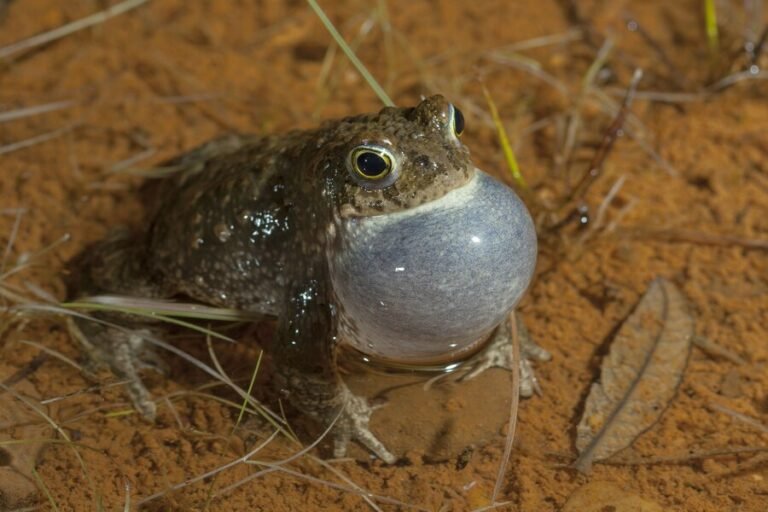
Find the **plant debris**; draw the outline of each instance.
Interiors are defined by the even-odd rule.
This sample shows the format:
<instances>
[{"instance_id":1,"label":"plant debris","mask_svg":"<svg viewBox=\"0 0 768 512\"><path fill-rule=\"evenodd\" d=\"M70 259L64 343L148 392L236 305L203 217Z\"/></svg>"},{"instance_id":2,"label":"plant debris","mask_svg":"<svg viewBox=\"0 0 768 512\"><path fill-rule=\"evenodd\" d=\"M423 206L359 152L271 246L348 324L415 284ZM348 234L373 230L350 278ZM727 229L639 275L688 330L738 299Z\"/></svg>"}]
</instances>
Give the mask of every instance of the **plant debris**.
<instances>
[{"instance_id":1,"label":"plant debris","mask_svg":"<svg viewBox=\"0 0 768 512\"><path fill-rule=\"evenodd\" d=\"M50 434L50 429L45 425L40 424L36 415L11 395L0 390L0 424L3 428L0 432L0 510L9 510L32 505L37 501L38 491L33 474L38 457L45 446L45 440ZM0 383L4 386L14 386L19 392L32 396L37 396L38 392L30 382L25 380L18 382L14 379L15 374L10 366L0 365ZM13 378L14 382L9 383Z\"/></svg>"},{"instance_id":2,"label":"plant debris","mask_svg":"<svg viewBox=\"0 0 768 512\"><path fill-rule=\"evenodd\" d=\"M609 355L603 361L599 383L593 383L577 431L576 445L580 455L573 467L584 473L589 472L593 461L605 459L630 445L634 439L657 421L675 393L686 365L692 342L694 323L685 298L672 283L660 278L653 281L634 311L621 327L612 344Z\"/></svg>"}]
</instances>

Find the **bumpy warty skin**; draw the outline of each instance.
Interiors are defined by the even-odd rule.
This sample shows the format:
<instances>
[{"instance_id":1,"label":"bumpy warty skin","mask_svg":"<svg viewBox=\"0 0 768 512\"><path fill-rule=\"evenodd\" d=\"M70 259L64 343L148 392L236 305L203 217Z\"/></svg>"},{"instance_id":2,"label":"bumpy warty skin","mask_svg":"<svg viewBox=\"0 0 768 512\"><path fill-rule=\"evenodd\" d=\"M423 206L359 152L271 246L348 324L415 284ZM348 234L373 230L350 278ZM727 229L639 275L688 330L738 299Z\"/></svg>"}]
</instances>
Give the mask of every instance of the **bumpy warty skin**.
<instances>
[{"instance_id":1,"label":"bumpy warty skin","mask_svg":"<svg viewBox=\"0 0 768 512\"><path fill-rule=\"evenodd\" d=\"M473 167L457 127L461 114L441 96L433 96L410 108L389 107L375 113L326 122L316 129L271 136L228 136L203 145L167 163L179 172L147 187L147 219L132 235L114 236L88 249L73 262L69 288L71 298L108 292L155 298L184 298L278 317L277 337L271 349L279 388L297 408L326 423L334 420L340 454L347 439L356 438L388 462L393 458L367 429L368 407L346 389L337 371L335 347L342 341L379 358L416 362L443 357L458 357L490 335L516 304L532 276L536 249L535 233L528 212L511 190ZM79 320L81 338L93 356L107 361L116 373L131 381L132 398L142 412L151 416L153 409L137 372L144 348L123 332ZM385 173L375 176L357 156L361 151ZM101 314L103 319L125 323L126 318Z\"/></svg>"}]
</instances>

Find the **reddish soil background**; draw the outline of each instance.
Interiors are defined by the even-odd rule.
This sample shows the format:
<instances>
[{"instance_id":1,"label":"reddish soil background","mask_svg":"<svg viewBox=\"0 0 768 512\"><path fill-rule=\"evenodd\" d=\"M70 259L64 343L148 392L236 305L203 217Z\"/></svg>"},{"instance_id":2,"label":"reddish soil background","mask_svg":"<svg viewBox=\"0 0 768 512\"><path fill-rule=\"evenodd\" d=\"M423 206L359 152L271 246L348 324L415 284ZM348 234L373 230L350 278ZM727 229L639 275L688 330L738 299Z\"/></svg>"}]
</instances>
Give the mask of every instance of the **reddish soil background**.
<instances>
[{"instance_id":1,"label":"reddish soil background","mask_svg":"<svg viewBox=\"0 0 768 512\"><path fill-rule=\"evenodd\" d=\"M461 107L467 118L466 141L478 166L511 183L478 80L481 76L496 102L533 193L532 208L538 213L542 242L538 275L521 308L533 337L553 354L553 361L536 367L544 394L521 403L514 452L499 495L508 511L593 510L765 511L768 506L768 458L743 449L768 447L768 82L746 80L707 96L691 94L744 67L739 46L746 16L739 2L720 2L720 49L710 51L704 29L703 2L624 1L567 3L550 0L454 2L348 0L328 3L330 16L399 105L415 104L421 95L440 91ZM321 119L380 109L380 102L340 53L329 59L330 38L303 1L153 1L105 23L0 61L0 236L5 269L69 234L69 240L33 260L32 266L2 280L31 296L38 287L62 299L66 260L118 224L138 225L142 209L137 191L142 179L120 170L154 165L213 136L232 131L263 133L314 126ZM238 411L197 391L210 380L174 358L168 376L147 375L153 394L164 398L156 425L129 414L125 393L106 372L95 381L57 357L37 358L46 347L75 360L82 356L59 319L4 315L0 344L0 380L30 400L27 406L2 394L1 439L26 439L21 445L5 445L0 460L7 475L27 457L36 458L36 493L22 504L68 510L122 510L129 494L131 509L154 492L170 491L140 507L144 510L358 510L368 505L356 494L280 472L269 473L213 497L216 492L259 470L241 463L213 477L175 489L170 488L245 455L264 433L256 423L231 436ZM690 301L698 335L728 351L729 358L695 349L676 397L659 421L619 456L632 464L597 464L588 477L573 470L575 429L589 385L595 380L610 337L656 275L673 280ZM426 463L417 449L400 466L344 461L333 464L360 488L429 510L470 510L488 505L503 447L503 435L454 462ZM619 102L635 66L646 71L640 90L682 93L662 98L638 95L626 136L619 140L586 197L594 222L583 231L570 224L554 231L537 206L561 198L584 172L612 117L595 95L579 100L582 80L607 36L615 43L606 69L598 73L596 90ZM90 0L0 2L0 48L106 8L107 2ZM247 381L258 351L243 343L222 357L226 368ZM577 148L567 165L559 157L568 111L582 115ZM4 112L58 101L72 102L57 111L14 119L1 118ZM347 485L304 457L290 464L292 470ZM553 35L554 45L509 50L508 45ZM43 410L63 431L51 430L30 405ZM51 136L21 149L7 146L43 134ZM203 360L208 357L199 343L182 345ZM603 202L618 179L624 183L611 202ZM82 462L62 439L62 431L74 441ZM377 6L388 6L389 24L377 17ZM527 65L547 73L548 81L520 68ZM465 400L486 402L482 388ZM762 31L768 20L768 9L754 24ZM594 214L604 204L601 228ZM384 511L403 508L379 501ZM768 68L765 55L753 65ZM449 405L460 416L462 404ZM722 410L736 411L752 423Z\"/></svg>"}]
</instances>

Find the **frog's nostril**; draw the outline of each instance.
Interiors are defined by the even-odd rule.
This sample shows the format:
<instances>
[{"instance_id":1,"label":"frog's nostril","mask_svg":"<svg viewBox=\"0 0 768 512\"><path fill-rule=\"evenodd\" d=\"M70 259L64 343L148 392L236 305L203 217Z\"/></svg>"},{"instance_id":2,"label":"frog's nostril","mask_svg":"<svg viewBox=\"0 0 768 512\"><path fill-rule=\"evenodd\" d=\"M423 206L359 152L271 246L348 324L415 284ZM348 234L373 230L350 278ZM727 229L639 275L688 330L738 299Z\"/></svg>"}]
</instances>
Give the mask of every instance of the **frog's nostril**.
<instances>
[{"instance_id":1,"label":"frog's nostril","mask_svg":"<svg viewBox=\"0 0 768 512\"><path fill-rule=\"evenodd\" d=\"M428 170L431 166L431 161L429 157L425 155L420 155L413 159L415 166L423 170Z\"/></svg>"}]
</instances>

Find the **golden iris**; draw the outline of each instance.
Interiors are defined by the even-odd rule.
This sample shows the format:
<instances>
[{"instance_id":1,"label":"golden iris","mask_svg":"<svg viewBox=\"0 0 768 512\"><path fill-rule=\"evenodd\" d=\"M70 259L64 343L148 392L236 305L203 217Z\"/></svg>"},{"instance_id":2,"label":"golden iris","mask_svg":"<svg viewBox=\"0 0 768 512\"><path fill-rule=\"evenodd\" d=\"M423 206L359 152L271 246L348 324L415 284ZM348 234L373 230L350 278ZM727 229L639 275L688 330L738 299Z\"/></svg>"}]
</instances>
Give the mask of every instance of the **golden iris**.
<instances>
[{"instance_id":1,"label":"golden iris","mask_svg":"<svg viewBox=\"0 0 768 512\"><path fill-rule=\"evenodd\" d=\"M383 178L389 174L392 169L392 160L386 153L374 151L370 149L363 148L359 148L352 153L351 158L354 170L362 177L371 180L378 180Z\"/></svg>"}]
</instances>

